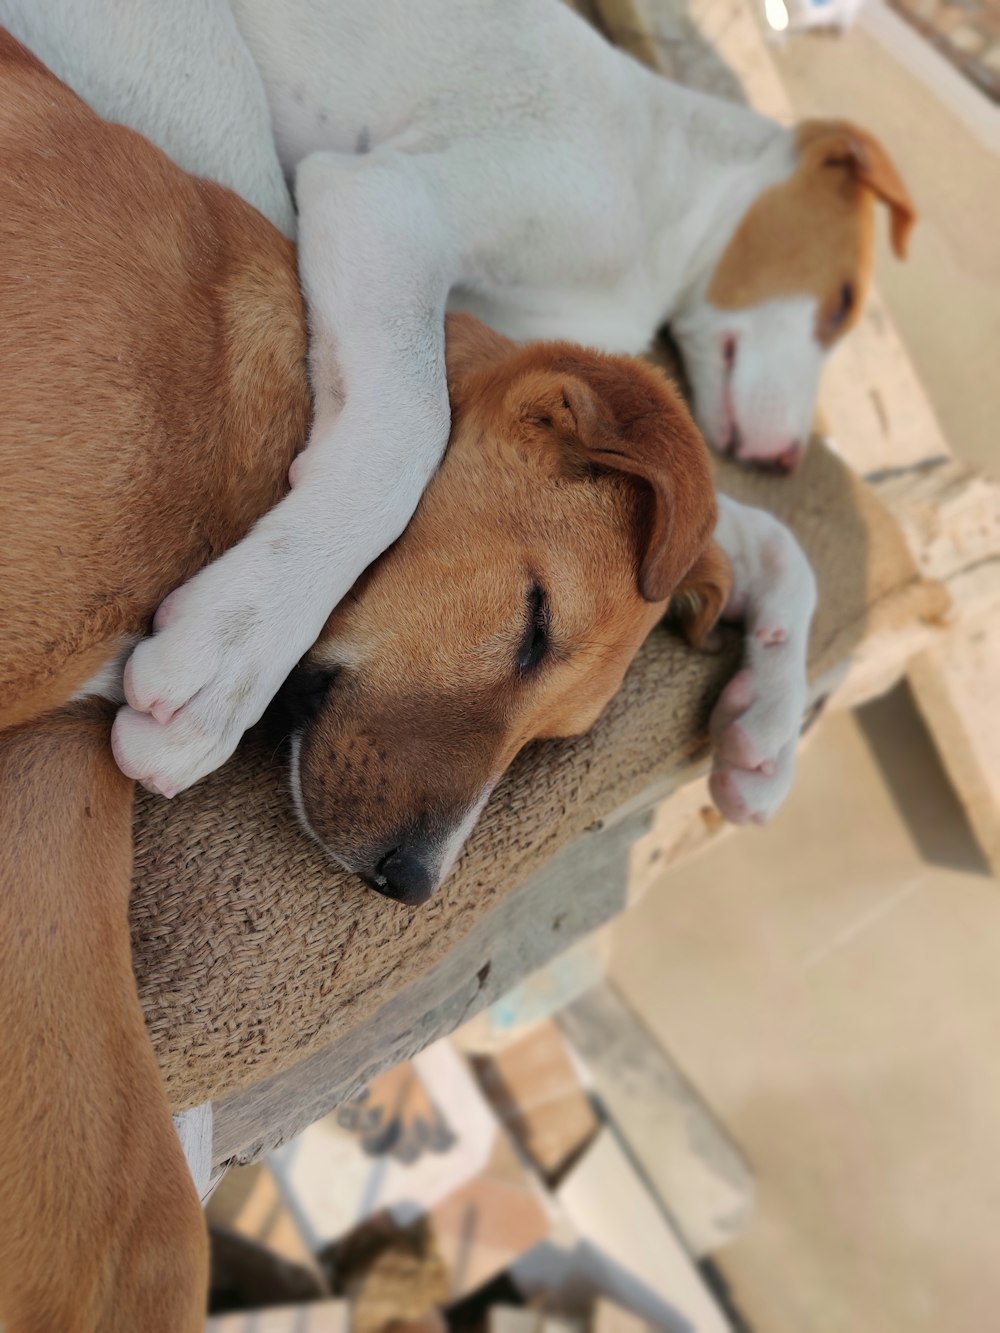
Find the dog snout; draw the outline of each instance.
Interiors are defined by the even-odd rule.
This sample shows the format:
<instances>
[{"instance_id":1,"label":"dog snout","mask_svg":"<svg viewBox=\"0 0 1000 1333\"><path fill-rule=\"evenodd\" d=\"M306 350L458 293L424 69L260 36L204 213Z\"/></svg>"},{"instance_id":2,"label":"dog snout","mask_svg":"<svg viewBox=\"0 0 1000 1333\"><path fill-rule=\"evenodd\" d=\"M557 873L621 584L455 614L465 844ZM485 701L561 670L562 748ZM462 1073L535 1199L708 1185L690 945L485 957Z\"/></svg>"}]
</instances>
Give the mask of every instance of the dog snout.
<instances>
[{"instance_id":1,"label":"dog snout","mask_svg":"<svg viewBox=\"0 0 1000 1333\"><path fill-rule=\"evenodd\" d=\"M737 450L735 457L760 471L785 474L795 471L801 462L805 452L805 445L799 440L793 440L786 444L777 446L773 452L743 455Z\"/></svg>"},{"instance_id":2,"label":"dog snout","mask_svg":"<svg viewBox=\"0 0 1000 1333\"><path fill-rule=\"evenodd\" d=\"M799 466L805 451L803 443L799 440L793 440L774 460L775 466L782 472L792 472Z\"/></svg>"},{"instance_id":3,"label":"dog snout","mask_svg":"<svg viewBox=\"0 0 1000 1333\"><path fill-rule=\"evenodd\" d=\"M386 897L407 906L420 906L431 897L438 883L437 857L419 839L403 837L382 855L370 872L361 876L365 883Z\"/></svg>"},{"instance_id":4,"label":"dog snout","mask_svg":"<svg viewBox=\"0 0 1000 1333\"><path fill-rule=\"evenodd\" d=\"M796 470L805 455L805 443L799 438L771 440L745 437L738 421L734 419L730 422L728 438L725 448L721 450L724 456L761 471L785 474Z\"/></svg>"}]
</instances>

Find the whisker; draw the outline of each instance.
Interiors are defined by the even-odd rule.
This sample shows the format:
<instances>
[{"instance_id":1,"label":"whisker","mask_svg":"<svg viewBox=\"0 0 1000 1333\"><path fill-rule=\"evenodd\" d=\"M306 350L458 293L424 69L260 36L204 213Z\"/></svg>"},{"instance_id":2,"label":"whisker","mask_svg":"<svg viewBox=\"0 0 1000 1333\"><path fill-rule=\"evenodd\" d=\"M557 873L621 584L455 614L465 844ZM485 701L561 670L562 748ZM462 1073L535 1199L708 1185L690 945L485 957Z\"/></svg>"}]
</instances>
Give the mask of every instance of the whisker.
<instances>
[{"instance_id":1,"label":"whisker","mask_svg":"<svg viewBox=\"0 0 1000 1333\"><path fill-rule=\"evenodd\" d=\"M293 729L279 739L270 757L270 762L273 763L279 751L286 743L290 742L295 733Z\"/></svg>"}]
</instances>

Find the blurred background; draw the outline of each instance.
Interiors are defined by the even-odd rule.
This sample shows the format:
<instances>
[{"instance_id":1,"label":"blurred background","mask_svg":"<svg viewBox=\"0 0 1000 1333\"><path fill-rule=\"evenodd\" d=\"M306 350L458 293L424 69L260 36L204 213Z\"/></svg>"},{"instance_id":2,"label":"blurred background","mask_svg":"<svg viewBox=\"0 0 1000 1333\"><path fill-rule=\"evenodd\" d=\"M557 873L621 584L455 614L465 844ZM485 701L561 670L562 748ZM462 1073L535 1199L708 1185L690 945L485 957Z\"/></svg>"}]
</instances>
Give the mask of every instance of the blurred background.
<instances>
[{"instance_id":1,"label":"blurred background","mask_svg":"<svg viewBox=\"0 0 1000 1333\"><path fill-rule=\"evenodd\" d=\"M678 843L672 808L654 816L625 857L629 909L478 1017L258 1164L228 1171L208 1205L215 1245L213 1295L218 1329L485 1328L495 1332L754 1329L761 1333L978 1333L1000 1325L1000 1059L1000 726L988 684L1000 685L1000 644L994 623L964 630L970 668L905 680L873 702L822 717L807 737L793 795L769 828L727 833L704 814L704 835ZM654 50L665 73L782 116L847 116L870 128L889 147L921 213L908 263L895 263L880 229L875 317L890 320L900 357L925 396L921 429L995 482L1000 469L1000 0L824 0L649 1L625 6L577 6L624 44ZM857 364L831 366L822 403L832 441L863 476L893 461L868 457L854 432Z\"/></svg>"}]
</instances>

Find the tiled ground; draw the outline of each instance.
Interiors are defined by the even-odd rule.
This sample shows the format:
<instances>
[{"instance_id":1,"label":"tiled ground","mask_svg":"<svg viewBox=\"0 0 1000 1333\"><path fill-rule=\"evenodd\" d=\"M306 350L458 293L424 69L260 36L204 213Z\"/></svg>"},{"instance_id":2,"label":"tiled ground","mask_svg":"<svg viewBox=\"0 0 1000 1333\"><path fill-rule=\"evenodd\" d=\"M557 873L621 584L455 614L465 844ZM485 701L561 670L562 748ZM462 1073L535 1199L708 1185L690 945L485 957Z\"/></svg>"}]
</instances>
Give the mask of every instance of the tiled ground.
<instances>
[{"instance_id":1,"label":"tiled ground","mask_svg":"<svg viewBox=\"0 0 1000 1333\"><path fill-rule=\"evenodd\" d=\"M1000 102L1000 0L890 0L892 7L926 36L973 82L981 88L995 101Z\"/></svg>"}]
</instances>

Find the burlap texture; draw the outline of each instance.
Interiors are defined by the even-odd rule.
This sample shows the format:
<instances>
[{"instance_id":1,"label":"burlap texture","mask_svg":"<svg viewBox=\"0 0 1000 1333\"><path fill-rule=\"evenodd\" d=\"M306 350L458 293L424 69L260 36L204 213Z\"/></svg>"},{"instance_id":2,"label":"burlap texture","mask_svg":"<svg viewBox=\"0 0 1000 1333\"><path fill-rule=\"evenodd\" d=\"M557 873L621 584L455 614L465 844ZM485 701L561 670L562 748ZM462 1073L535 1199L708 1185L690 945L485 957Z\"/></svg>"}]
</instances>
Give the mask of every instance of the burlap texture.
<instances>
[{"instance_id":1,"label":"burlap texture","mask_svg":"<svg viewBox=\"0 0 1000 1333\"><path fill-rule=\"evenodd\" d=\"M691 777L706 756L705 722L712 702L739 659L738 635L716 656L696 654L666 630L657 630L641 651L617 697L591 734L574 742L537 744L523 753L494 796L453 875L431 903L414 911L388 902L339 870L297 829L288 795L285 758L260 736L251 736L229 765L171 802L141 794L136 810L136 861L132 916L136 970L151 1035L177 1110L246 1086L295 1063L354 1026L448 952L494 904L579 833L665 777L678 783ZM814 678L847 657L866 635L943 610L944 590L920 581L901 537L879 502L822 445L814 445L797 476L768 478L722 464L719 484L728 494L771 509L794 528L817 570L821 596L810 649Z\"/></svg>"}]
</instances>

